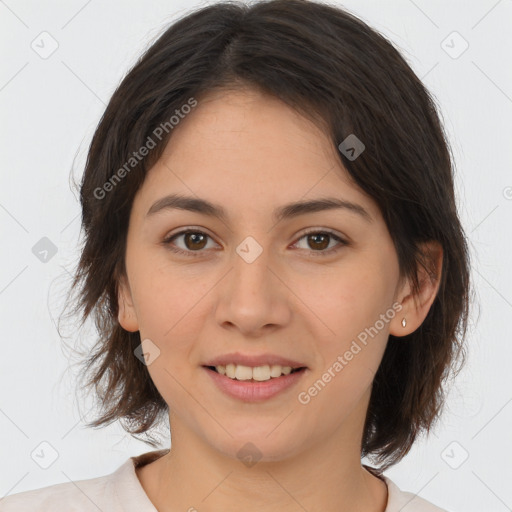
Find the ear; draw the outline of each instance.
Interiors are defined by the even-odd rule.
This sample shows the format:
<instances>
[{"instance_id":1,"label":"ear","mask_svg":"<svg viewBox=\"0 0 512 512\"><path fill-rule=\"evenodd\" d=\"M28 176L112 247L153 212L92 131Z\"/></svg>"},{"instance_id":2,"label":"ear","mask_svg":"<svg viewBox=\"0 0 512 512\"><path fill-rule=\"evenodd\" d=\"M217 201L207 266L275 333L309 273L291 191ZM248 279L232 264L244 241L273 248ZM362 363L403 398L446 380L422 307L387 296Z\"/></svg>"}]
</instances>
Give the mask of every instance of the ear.
<instances>
[{"instance_id":1,"label":"ear","mask_svg":"<svg viewBox=\"0 0 512 512\"><path fill-rule=\"evenodd\" d=\"M129 287L126 276L122 276L119 280L118 293L118 319L120 324L126 331L135 332L139 330L139 327L133 302L130 288Z\"/></svg>"},{"instance_id":2,"label":"ear","mask_svg":"<svg viewBox=\"0 0 512 512\"><path fill-rule=\"evenodd\" d=\"M423 255L423 260L426 270L422 264L418 265L417 273L420 288L417 294L413 294L412 285L409 279L405 279L395 297L401 304L402 308L395 316L390 324L390 334L399 337L413 333L424 321L437 294L439 287L442 273L443 251L440 243L434 240L420 243L420 249ZM404 328L401 321L405 318L406 322L406 326Z\"/></svg>"}]
</instances>

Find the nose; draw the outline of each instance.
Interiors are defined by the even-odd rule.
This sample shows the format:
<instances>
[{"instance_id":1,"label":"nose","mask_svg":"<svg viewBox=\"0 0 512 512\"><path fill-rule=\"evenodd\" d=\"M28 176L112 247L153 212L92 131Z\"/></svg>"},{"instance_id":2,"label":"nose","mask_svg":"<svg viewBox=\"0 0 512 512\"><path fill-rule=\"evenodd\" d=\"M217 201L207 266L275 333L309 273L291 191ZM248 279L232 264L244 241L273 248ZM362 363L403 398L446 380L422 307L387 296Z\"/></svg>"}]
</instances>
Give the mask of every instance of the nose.
<instances>
[{"instance_id":1,"label":"nose","mask_svg":"<svg viewBox=\"0 0 512 512\"><path fill-rule=\"evenodd\" d=\"M264 249L254 261L246 259L235 252L232 259L232 268L225 277L217 290L217 296L216 319L217 323L225 328L237 329L246 337L257 337L283 327L290 321L291 315L290 302L290 291L285 284L284 276L280 275L279 267L273 262L268 250Z\"/></svg>"}]
</instances>

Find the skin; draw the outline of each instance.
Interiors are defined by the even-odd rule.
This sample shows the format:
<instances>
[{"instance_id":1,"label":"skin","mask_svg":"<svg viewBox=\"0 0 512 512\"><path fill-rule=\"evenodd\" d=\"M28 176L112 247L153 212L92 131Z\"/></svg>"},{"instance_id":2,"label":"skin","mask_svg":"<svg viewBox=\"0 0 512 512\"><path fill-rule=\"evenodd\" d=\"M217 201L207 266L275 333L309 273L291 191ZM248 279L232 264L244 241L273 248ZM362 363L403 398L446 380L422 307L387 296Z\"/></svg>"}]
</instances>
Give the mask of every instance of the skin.
<instances>
[{"instance_id":1,"label":"skin","mask_svg":"<svg viewBox=\"0 0 512 512\"><path fill-rule=\"evenodd\" d=\"M152 379L169 407L172 444L170 453L136 471L147 495L159 511L213 510L280 511L384 512L388 500L386 484L361 466L361 439L373 378L382 358L389 335L402 336L413 332L423 323L438 290L439 280L426 279L420 268L421 294L412 297L409 280L400 280L397 254L377 204L351 181L328 137L315 125L278 100L247 88L235 91L210 93L175 129L162 157L148 174L132 205L126 249L127 277L119 284L119 321L126 331L140 331L141 340L149 338L161 352L147 367ZM222 394L201 365L216 356L234 351L253 354L273 353L298 360L309 368L296 386L262 403L246 403ZM377 322L397 302L403 307L306 406L298 402L297 393L308 389L349 347L358 334ZM329 196L339 197L363 206L371 216L371 223L349 210L326 210L275 223L271 216L274 209L286 203ZM146 219L146 213L155 201L170 193L197 196L222 205L229 215L228 222L186 210L164 210ZM181 235L173 245L194 255L175 255L162 240L188 227L210 235L203 244ZM263 249L260 257L248 264L235 250L247 236L252 236ZM261 452L261 459L250 468L241 463L236 452L249 441ZM330 230L349 242L346 246L329 237L324 245L303 235L307 229ZM440 277L443 250L433 241L427 244ZM333 247L340 249L324 257L318 254ZM399 322L406 317L406 329Z\"/></svg>"}]
</instances>

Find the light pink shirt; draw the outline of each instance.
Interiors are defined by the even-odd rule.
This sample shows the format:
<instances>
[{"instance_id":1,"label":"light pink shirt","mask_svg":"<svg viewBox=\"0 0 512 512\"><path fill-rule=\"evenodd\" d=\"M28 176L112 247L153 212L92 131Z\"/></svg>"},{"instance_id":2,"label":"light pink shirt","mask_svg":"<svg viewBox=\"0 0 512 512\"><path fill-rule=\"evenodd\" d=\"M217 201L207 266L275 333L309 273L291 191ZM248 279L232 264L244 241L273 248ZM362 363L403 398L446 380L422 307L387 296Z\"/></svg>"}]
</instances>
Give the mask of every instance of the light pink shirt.
<instances>
[{"instance_id":1,"label":"light pink shirt","mask_svg":"<svg viewBox=\"0 0 512 512\"><path fill-rule=\"evenodd\" d=\"M17 493L0 499L0 512L155 512L159 512L149 499L136 475L135 468L150 463L169 452L168 448L145 453L138 456L131 457L111 474L95 478L57 484L39 489ZM385 512L448 512L411 493L401 491L390 479L382 475L388 487L388 501Z\"/></svg>"}]
</instances>

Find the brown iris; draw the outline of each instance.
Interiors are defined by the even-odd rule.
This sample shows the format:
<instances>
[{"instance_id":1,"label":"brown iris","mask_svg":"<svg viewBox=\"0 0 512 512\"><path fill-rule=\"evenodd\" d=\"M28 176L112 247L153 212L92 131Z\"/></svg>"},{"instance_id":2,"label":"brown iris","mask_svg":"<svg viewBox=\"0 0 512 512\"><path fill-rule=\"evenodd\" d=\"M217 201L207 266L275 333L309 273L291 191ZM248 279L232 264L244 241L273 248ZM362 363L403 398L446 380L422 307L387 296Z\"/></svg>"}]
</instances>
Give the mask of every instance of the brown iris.
<instances>
[{"instance_id":1,"label":"brown iris","mask_svg":"<svg viewBox=\"0 0 512 512\"><path fill-rule=\"evenodd\" d=\"M198 249L203 249L207 242L207 235L201 233L193 232L189 232L183 234L185 245L189 250ZM192 245L189 245L189 240Z\"/></svg>"},{"instance_id":2,"label":"brown iris","mask_svg":"<svg viewBox=\"0 0 512 512\"><path fill-rule=\"evenodd\" d=\"M308 244L312 239L314 244L316 244L320 243L320 245L314 246L310 246L315 249L325 249L329 244L329 239L330 235L326 234L312 234L308 235ZM322 237L323 238L323 242L319 242L319 241Z\"/></svg>"}]
</instances>

